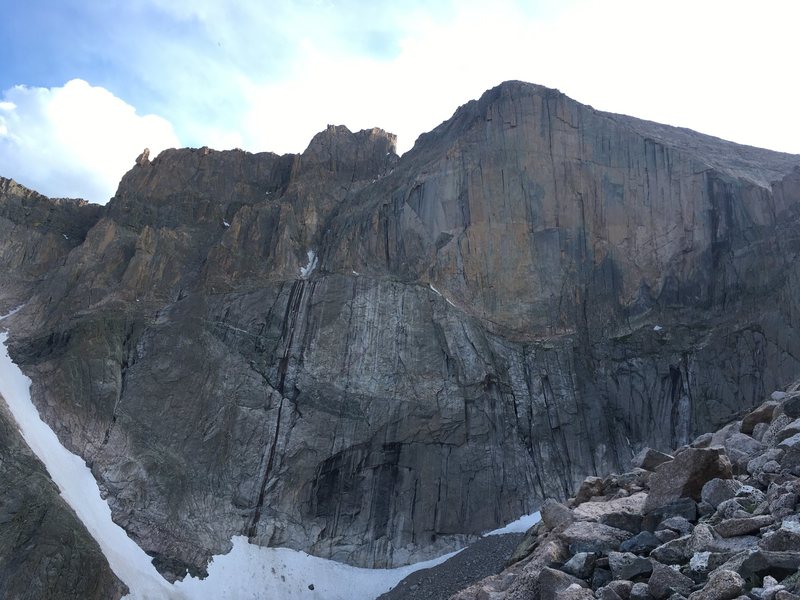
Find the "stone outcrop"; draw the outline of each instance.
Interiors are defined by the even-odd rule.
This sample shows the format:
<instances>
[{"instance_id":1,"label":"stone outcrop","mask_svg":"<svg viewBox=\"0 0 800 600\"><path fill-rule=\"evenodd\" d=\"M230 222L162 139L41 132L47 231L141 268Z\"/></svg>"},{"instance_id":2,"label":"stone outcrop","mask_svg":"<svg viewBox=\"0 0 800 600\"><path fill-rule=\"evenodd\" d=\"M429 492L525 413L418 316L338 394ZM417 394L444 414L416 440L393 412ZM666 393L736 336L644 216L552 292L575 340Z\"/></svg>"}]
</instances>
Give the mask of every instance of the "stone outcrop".
<instances>
[{"instance_id":1,"label":"stone outcrop","mask_svg":"<svg viewBox=\"0 0 800 600\"><path fill-rule=\"evenodd\" d=\"M605 600L639 597L660 600L732 600L739 597L754 600L775 599L780 592L784 600L800 598L800 512L798 502L800 471L792 461L782 460L775 470L754 469L733 479L724 447L711 448L700 454L698 449L686 446L676 450L674 460L657 465L641 486L611 484L632 479L612 474L604 479L607 494L590 501L570 498L572 518L539 522L526 535L515 552L513 562L504 572L488 577L452 596L451 600L506 599L540 600L544 597L542 581L566 581L592 591L584 597ZM636 537L653 536L660 545L598 544L590 552L574 546L572 530L594 531L598 540L607 539L597 510L580 510L588 504L608 504L607 514L624 510L618 501L644 495L647 500L625 505L626 512L637 506L644 525L654 510L663 518L664 502L650 500L663 494L665 479L671 479L672 487L684 494L670 505L695 504L695 517L668 516L653 524L654 534L643 529ZM743 423L761 422L772 423L785 406L774 402L768 418L763 405L746 416ZM543 562L553 545L566 549L568 558ZM744 435L736 421L726 433ZM708 468L711 463L724 466L721 470ZM685 485L693 479L698 485Z\"/></svg>"},{"instance_id":2,"label":"stone outcrop","mask_svg":"<svg viewBox=\"0 0 800 600\"><path fill-rule=\"evenodd\" d=\"M800 371L797 285L800 280L800 157L736 145L696 133L596 111L547 88L511 81L458 109L452 118L418 140L413 150L397 158L392 135L377 129L354 133L331 126L297 156L194 149L170 150L134 166L104 209L36 198L55 218L47 228L34 213L10 211L21 191L0 194L0 255L11 292L0 291L7 306L30 300L11 320L13 357L34 381L33 400L67 446L87 459L107 495L115 517L171 578L204 571L209 556L229 550L231 535L246 534L256 543L287 546L365 566L391 566L438 554L535 508L547 497L565 499L587 475L620 470L645 446L667 451L753 407ZM599 524L628 533L642 515L629 514ZM752 462L751 447L737 459L738 473Z\"/></svg>"}]
</instances>

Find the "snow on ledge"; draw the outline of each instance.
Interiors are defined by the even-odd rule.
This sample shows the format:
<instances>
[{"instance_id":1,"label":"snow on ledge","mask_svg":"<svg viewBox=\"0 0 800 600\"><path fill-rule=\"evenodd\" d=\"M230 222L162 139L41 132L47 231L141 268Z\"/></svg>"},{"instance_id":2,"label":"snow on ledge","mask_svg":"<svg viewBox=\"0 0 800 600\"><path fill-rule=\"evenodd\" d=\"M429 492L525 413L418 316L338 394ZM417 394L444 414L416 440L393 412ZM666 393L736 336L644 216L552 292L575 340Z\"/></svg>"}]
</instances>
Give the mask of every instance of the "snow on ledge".
<instances>
[{"instance_id":1,"label":"snow on ledge","mask_svg":"<svg viewBox=\"0 0 800 600\"><path fill-rule=\"evenodd\" d=\"M304 267L300 267L299 274L302 279L308 279L308 278L318 265L318 259L315 250L308 250L307 253L308 262Z\"/></svg>"}]
</instances>

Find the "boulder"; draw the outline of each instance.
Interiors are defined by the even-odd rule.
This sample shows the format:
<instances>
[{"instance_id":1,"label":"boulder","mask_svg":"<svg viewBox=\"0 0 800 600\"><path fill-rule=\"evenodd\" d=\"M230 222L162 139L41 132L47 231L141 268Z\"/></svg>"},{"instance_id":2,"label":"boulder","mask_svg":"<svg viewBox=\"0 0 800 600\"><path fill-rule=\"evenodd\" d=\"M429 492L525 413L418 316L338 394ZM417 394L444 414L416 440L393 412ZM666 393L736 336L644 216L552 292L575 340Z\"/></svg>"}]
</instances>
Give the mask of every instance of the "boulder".
<instances>
[{"instance_id":1,"label":"boulder","mask_svg":"<svg viewBox=\"0 0 800 600\"><path fill-rule=\"evenodd\" d=\"M630 600L653 600L653 597L650 592L649 587L646 583L640 582L634 584L631 590L630 596Z\"/></svg>"},{"instance_id":2,"label":"boulder","mask_svg":"<svg viewBox=\"0 0 800 600\"><path fill-rule=\"evenodd\" d=\"M770 575L780 580L795 573L800 567L800 551L770 551L758 549L749 553L743 561L739 569L739 573L745 578L749 580L755 577L762 577L766 575Z\"/></svg>"},{"instance_id":3,"label":"boulder","mask_svg":"<svg viewBox=\"0 0 800 600\"><path fill-rule=\"evenodd\" d=\"M644 506L645 513L651 512L685 497L695 500L699 500L703 486L708 481L715 478L728 479L732 477L731 463L720 448L688 448L675 456L674 460L660 465L656 470L650 480L650 491Z\"/></svg>"},{"instance_id":4,"label":"boulder","mask_svg":"<svg viewBox=\"0 0 800 600\"><path fill-rule=\"evenodd\" d=\"M732 600L741 595L744 590L745 585L745 581L738 573L728 570L720 570L712 573L705 586L701 589L689 595L689 600Z\"/></svg>"},{"instance_id":5,"label":"boulder","mask_svg":"<svg viewBox=\"0 0 800 600\"><path fill-rule=\"evenodd\" d=\"M648 559L638 556L630 552L609 552L608 556L610 569L613 576L617 579L632 580L640 576L650 574L652 570L652 564Z\"/></svg>"},{"instance_id":6,"label":"boulder","mask_svg":"<svg viewBox=\"0 0 800 600\"><path fill-rule=\"evenodd\" d=\"M762 550L771 551L795 551L800 550L800 524L796 521L784 521L779 529L766 535L759 541L758 545Z\"/></svg>"},{"instance_id":7,"label":"boulder","mask_svg":"<svg viewBox=\"0 0 800 600\"><path fill-rule=\"evenodd\" d=\"M602 515L598 520L601 523L609 526L628 531L634 534L639 533L643 528L643 515L631 512L620 511Z\"/></svg>"},{"instance_id":8,"label":"boulder","mask_svg":"<svg viewBox=\"0 0 800 600\"><path fill-rule=\"evenodd\" d=\"M586 552L606 553L612 550L617 550L621 543L633 536L630 532L594 522L578 521L572 524L559 534L560 538L568 545L571 553Z\"/></svg>"},{"instance_id":9,"label":"boulder","mask_svg":"<svg viewBox=\"0 0 800 600\"><path fill-rule=\"evenodd\" d=\"M721 502L733 498L738 490L743 485L734 479L726 478L713 478L704 484L701 491L701 500L711 505L712 507L717 508Z\"/></svg>"},{"instance_id":10,"label":"boulder","mask_svg":"<svg viewBox=\"0 0 800 600\"><path fill-rule=\"evenodd\" d=\"M745 518L734 518L724 520L714 526L715 532L722 537L726 538L745 535L759 532L761 528L766 527L774 523L774 518L770 515L764 515Z\"/></svg>"},{"instance_id":11,"label":"boulder","mask_svg":"<svg viewBox=\"0 0 800 600\"><path fill-rule=\"evenodd\" d=\"M654 449L647 447L635 455L631 461L632 468L641 468L652 472L658 466L666 462L673 460L672 456Z\"/></svg>"},{"instance_id":12,"label":"boulder","mask_svg":"<svg viewBox=\"0 0 800 600\"><path fill-rule=\"evenodd\" d=\"M663 521L668 518L675 516L681 517L693 523L697 518L698 510L698 506L696 502L690 498L684 497L669 503L656 509L648 511L643 515L642 524L642 528L652 531Z\"/></svg>"},{"instance_id":13,"label":"boulder","mask_svg":"<svg viewBox=\"0 0 800 600\"><path fill-rule=\"evenodd\" d=\"M704 523L701 523L696 526L690 535L688 545L690 551L695 552L702 552L710 549L715 540L713 531L710 526Z\"/></svg>"},{"instance_id":14,"label":"boulder","mask_svg":"<svg viewBox=\"0 0 800 600\"><path fill-rule=\"evenodd\" d=\"M614 579L609 569L605 568L596 567L592 575L591 584L592 589L597 590L605 586Z\"/></svg>"},{"instance_id":15,"label":"boulder","mask_svg":"<svg viewBox=\"0 0 800 600\"><path fill-rule=\"evenodd\" d=\"M740 432L737 432L730 435L725 441L725 448L727 455L735 467L737 472L744 472L750 459L761 453L765 450L765 446L760 442L748 435Z\"/></svg>"},{"instance_id":16,"label":"boulder","mask_svg":"<svg viewBox=\"0 0 800 600\"><path fill-rule=\"evenodd\" d=\"M794 450L800 447L800 433L796 433L781 440L779 440L778 447L783 450L788 451Z\"/></svg>"},{"instance_id":17,"label":"boulder","mask_svg":"<svg viewBox=\"0 0 800 600\"><path fill-rule=\"evenodd\" d=\"M578 505L591 499L591 498L603 495L603 479L595 476L590 476L585 478L581 484L575 497L575 505Z\"/></svg>"},{"instance_id":18,"label":"boulder","mask_svg":"<svg viewBox=\"0 0 800 600\"><path fill-rule=\"evenodd\" d=\"M693 553L689 546L690 536L687 535L665 543L651 551L650 558L662 563L670 565L673 564L683 564Z\"/></svg>"},{"instance_id":19,"label":"boulder","mask_svg":"<svg viewBox=\"0 0 800 600\"><path fill-rule=\"evenodd\" d=\"M777 436L793 419L784 414L778 414L773 420L762 436L761 441L764 445L770 447L775 446L778 442Z\"/></svg>"},{"instance_id":20,"label":"boulder","mask_svg":"<svg viewBox=\"0 0 800 600\"><path fill-rule=\"evenodd\" d=\"M784 414L793 419L800 418L800 394L794 393L788 395L784 398L782 406Z\"/></svg>"},{"instance_id":21,"label":"boulder","mask_svg":"<svg viewBox=\"0 0 800 600\"><path fill-rule=\"evenodd\" d=\"M587 584L581 580L561 571L548 567L541 568L538 578L539 600L556 600L558 592L565 590L569 587L574 584L580 587L586 587Z\"/></svg>"},{"instance_id":22,"label":"boulder","mask_svg":"<svg viewBox=\"0 0 800 600\"><path fill-rule=\"evenodd\" d=\"M769 448L764 452L753 458L747 463L747 472L751 474L756 474L765 470L765 465L772 462L777 464L783 456L785 452L783 450L776 448ZM774 472L770 470L767 472Z\"/></svg>"},{"instance_id":23,"label":"boulder","mask_svg":"<svg viewBox=\"0 0 800 600\"><path fill-rule=\"evenodd\" d=\"M654 534L661 544L674 540L682 536L673 530L669 529L658 529Z\"/></svg>"},{"instance_id":24,"label":"boulder","mask_svg":"<svg viewBox=\"0 0 800 600\"><path fill-rule=\"evenodd\" d=\"M576 520L586 520L597 521L606 516L618 514L635 515L641 515L647 497L647 493L637 493L630 496L601 502L593 501L589 501L582 503L573 509L572 513Z\"/></svg>"},{"instance_id":25,"label":"boulder","mask_svg":"<svg viewBox=\"0 0 800 600\"><path fill-rule=\"evenodd\" d=\"M764 441L764 436L766 432L769 428L769 423L759 423L755 425L755 426L751 434L753 438L763 443Z\"/></svg>"},{"instance_id":26,"label":"boulder","mask_svg":"<svg viewBox=\"0 0 800 600\"><path fill-rule=\"evenodd\" d=\"M592 590L575 583L573 583L563 590L556 592L555 596L556 600L594 600L594 594Z\"/></svg>"},{"instance_id":27,"label":"boulder","mask_svg":"<svg viewBox=\"0 0 800 600\"><path fill-rule=\"evenodd\" d=\"M653 533L646 531L642 531L628 540L627 540L620 545L620 552L632 552L641 555L647 555L655 548L662 544L662 541Z\"/></svg>"},{"instance_id":28,"label":"boulder","mask_svg":"<svg viewBox=\"0 0 800 600\"><path fill-rule=\"evenodd\" d=\"M656 600L665 600L675 593L681 594L683 596L688 596L694 584L693 580L682 574L678 570L653 560L652 573L648 582L649 590Z\"/></svg>"},{"instance_id":29,"label":"boulder","mask_svg":"<svg viewBox=\"0 0 800 600\"><path fill-rule=\"evenodd\" d=\"M774 411L779 403L773 400L768 400L760 405L760 406L746 415L742 420L740 431L745 434L751 435L754 431L755 426L759 424L765 424L771 422Z\"/></svg>"},{"instance_id":30,"label":"boulder","mask_svg":"<svg viewBox=\"0 0 800 600\"><path fill-rule=\"evenodd\" d=\"M606 586L602 586L597 589L595 593L595 597L599 600L622 600L615 590L610 587Z\"/></svg>"},{"instance_id":31,"label":"boulder","mask_svg":"<svg viewBox=\"0 0 800 600\"><path fill-rule=\"evenodd\" d=\"M779 442L792 436L800 433L800 418L799 418L792 421L782 428L776 435L776 441Z\"/></svg>"},{"instance_id":32,"label":"boulder","mask_svg":"<svg viewBox=\"0 0 800 600\"><path fill-rule=\"evenodd\" d=\"M678 516L674 516L666 519L657 526L657 530L666 529L672 530L682 535L685 535L690 533L694 527L690 521L684 517Z\"/></svg>"},{"instance_id":33,"label":"boulder","mask_svg":"<svg viewBox=\"0 0 800 600\"><path fill-rule=\"evenodd\" d=\"M693 440L690 447L697 448L706 448L710 446L713 438L713 433L705 433L696 437L694 441Z\"/></svg>"},{"instance_id":34,"label":"boulder","mask_svg":"<svg viewBox=\"0 0 800 600\"><path fill-rule=\"evenodd\" d=\"M561 570L577 578L585 580L591 577L595 567L596 557L595 553L583 552L578 552L568 561L561 567Z\"/></svg>"},{"instance_id":35,"label":"boulder","mask_svg":"<svg viewBox=\"0 0 800 600\"><path fill-rule=\"evenodd\" d=\"M795 513L798 500L798 495L793 492L788 492L775 497L769 504L769 513L778 520Z\"/></svg>"},{"instance_id":36,"label":"boulder","mask_svg":"<svg viewBox=\"0 0 800 600\"><path fill-rule=\"evenodd\" d=\"M554 529L567 526L576 520L571 510L562 504L552 499L547 499L542 505L540 509L541 521L547 529Z\"/></svg>"}]
</instances>

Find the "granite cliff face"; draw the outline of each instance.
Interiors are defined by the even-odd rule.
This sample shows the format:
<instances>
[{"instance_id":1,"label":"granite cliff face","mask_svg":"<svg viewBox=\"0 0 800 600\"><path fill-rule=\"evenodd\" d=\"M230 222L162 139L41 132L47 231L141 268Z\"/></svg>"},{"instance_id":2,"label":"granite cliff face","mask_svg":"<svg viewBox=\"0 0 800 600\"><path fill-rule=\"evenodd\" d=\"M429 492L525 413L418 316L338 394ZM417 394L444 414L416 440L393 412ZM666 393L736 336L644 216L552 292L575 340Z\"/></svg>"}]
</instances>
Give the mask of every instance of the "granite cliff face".
<instances>
[{"instance_id":1,"label":"granite cliff face","mask_svg":"<svg viewBox=\"0 0 800 600\"><path fill-rule=\"evenodd\" d=\"M745 147L685 130L596 111L547 88L509 81L467 104L399 159L392 135L377 129L355 133L334 126L317 135L302 155L249 154L241 151L169 150L152 161L144 158L123 178L116 196L103 208L45 199L4 179L0 192L0 309L30 299L11 320L13 357L34 381L33 399L65 444L89 461L119 521L170 578L203 571L210 555L228 550L232 535L245 534L259 544L289 546L362 566L395 565L432 555L534 509L543 497L567 497L585 476L621 468L641 447L674 448L760 402L800 372L798 322L800 271L800 157Z\"/></svg>"}]
</instances>

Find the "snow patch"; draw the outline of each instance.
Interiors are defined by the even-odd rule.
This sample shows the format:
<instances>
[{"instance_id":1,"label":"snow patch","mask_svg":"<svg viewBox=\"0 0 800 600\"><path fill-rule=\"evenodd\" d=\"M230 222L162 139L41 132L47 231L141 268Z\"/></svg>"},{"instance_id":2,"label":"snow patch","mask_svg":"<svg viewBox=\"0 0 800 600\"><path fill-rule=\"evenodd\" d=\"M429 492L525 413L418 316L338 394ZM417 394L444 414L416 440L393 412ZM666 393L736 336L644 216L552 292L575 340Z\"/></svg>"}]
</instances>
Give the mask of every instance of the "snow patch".
<instances>
[{"instance_id":1,"label":"snow patch","mask_svg":"<svg viewBox=\"0 0 800 600\"><path fill-rule=\"evenodd\" d=\"M659 332L660 331L664 328L659 325L655 325L653 328L653 331Z\"/></svg>"},{"instance_id":2,"label":"snow patch","mask_svg":"<svg viewBox=\"0 0 800 600\"><path fill-rule=\"evenodd\" d=\"M482 534L485 536L506 534L513 533L526 533L530 528L541 520L541 516L539 511L530 514L525 515L501 528Z\"/></svg>"},{"instance_id":3,"label":"snow patch","mask_svg":"<svg viewBox=\"0 0 800 600\"><path fill-rule=\"evenodd\" d=\"M299 272L301 279L307 279L315 269L318 263L318 259L315 250L308 250L307 253L308 262L304 267L300 267Z\"/></svg>"},{"instance_id":4,"label":"snow patch","mask_svg":"<svg viewBox=\"0 0 800 600\"><path fill-rule=\"evenodd\" d=\"M438 295L441 296L443 295L430 283L429 284L429 288Z\"/></svg>"},{"instance_id":5,"label":"snow patch","mask_svg":"<svg viewBox=\"0 0 800 600\"><path fill-rule=\"evenodd\" d=\"M65 240L69 240L69 238L66 234L62 234Z\"/></svg>"},{"instance_id":6,"label":"snow patch","mask_svg":"<svg viewBox=\"0 0 800 600\"><path fill-rule=\"evenodd\" d=\"M354 270L352 270L352 274L356 276L358 276L361 274Z\"/></svg>"},{"instance_id":7,"label":"snow patch","mask_svg":"<svg viewBox=\"0 0 800 600\"><path fill-rule=\"evenodd\" d=\"M225 220L223 220L223 226L226 228L230 227L230 223Z\"/></svg>"},{"instance_id":8,"label":"snow patch","mask_svg":"<svg viewBox=\"0 0 800 600\"><path fill-rule=\"evenodd\" d=\"M175 588L193 600L228 598L240 600L260 600L266 598L280 598L284 600L371 600L388 591L412 572L440 564L458 552L451 553L432 560L394 569L369 569L359 568L312 556L305 553L283 548L267 548L249 544L245 536L232 537L233 548L228 554L214 557L208 567L208 577L204 580L188 576L181 582L175 582Z\"/></svg>"}]
</instances>

